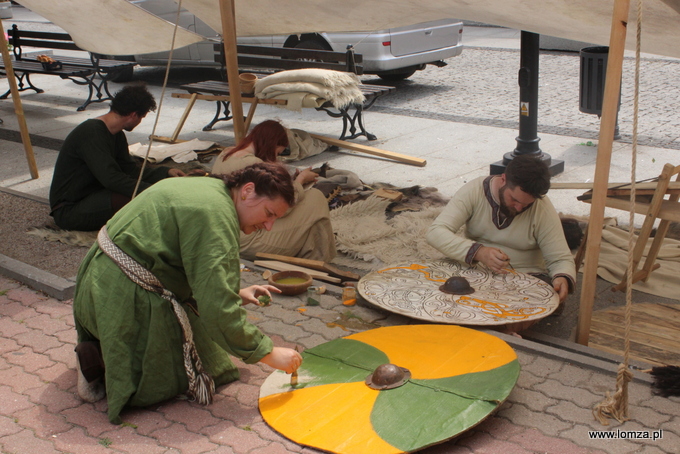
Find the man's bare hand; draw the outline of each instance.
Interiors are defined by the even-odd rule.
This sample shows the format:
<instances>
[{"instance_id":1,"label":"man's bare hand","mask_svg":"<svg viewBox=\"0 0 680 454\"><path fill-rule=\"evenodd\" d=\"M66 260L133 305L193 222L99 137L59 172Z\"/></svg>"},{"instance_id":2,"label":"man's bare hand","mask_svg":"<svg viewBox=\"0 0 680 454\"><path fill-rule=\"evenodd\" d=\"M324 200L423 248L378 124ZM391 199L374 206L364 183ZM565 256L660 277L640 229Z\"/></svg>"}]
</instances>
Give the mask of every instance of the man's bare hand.
<instances>
[{"instance_id":1,"label":"man's bare hand","mask_svg":"<svg viewBox=\"0 0 680 454\"><path fill-rule=\"evenodd\" d=\"M186 175L182 170L175 168L170 168L168 171L168 176L171 177L182 177Z\"/></svg>"},{"instance_id":2,"label":"man's bare hand","mask_svg":"<svg viewBox=\"0 0 680 454\"><path fill-rule=\"evenodd\" d=\"M481 246L475 255L475 259L490 268L493 272L503 274L508 272L507 268L509 264L509 257L501 250L497 248Z\"/></svg>"},{"instance_id":3,"label":"man's bare hand","mask_svg":"<svg viewBox=\"0 0 680 454\"><path fill-rule=\"evenodd\" d=\"M568 294L569 286L568 280L564 277L559 277L555 278L552 282L554 290L558 293L560 299L560 303L563 303L566 298Z\"/></svg>"}]
</instances>

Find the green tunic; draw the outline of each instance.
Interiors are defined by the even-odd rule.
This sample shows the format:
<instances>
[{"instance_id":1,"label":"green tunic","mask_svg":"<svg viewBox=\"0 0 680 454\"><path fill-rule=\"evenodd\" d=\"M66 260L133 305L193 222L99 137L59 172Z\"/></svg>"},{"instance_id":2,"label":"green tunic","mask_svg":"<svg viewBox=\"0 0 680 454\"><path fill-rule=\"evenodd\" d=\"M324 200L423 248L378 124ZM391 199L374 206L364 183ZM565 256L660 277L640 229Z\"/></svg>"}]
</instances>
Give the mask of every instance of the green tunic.
<instances>
[{"instance_id":1,"label":"green tunic","mask_svg":"<svg viewBox=\"0 0 680 454\"><path fill-rule=\"evenodd\" d=\"M248 363L256 363L273 349L272 341L248 321L240 300L239 227L237 214L228 190L221 180L204 177L188 177L161 181L136 198L116 214L107 224L109 235L114 243L160 279L181 301L193 296L196 300L199 316L188 310L197 350L206 369L219 385L236 380L240 374L228 356L233 354ZM79 342L96 339L100 340L106 371L105 378L110 422L120 423L119 413L124 406L146 406L171 398L186 391L188 387L182 356L182 332L169 302L133 283L95 244L85 258L79 269L73 307Z\"/></svg>"}]
</instances>

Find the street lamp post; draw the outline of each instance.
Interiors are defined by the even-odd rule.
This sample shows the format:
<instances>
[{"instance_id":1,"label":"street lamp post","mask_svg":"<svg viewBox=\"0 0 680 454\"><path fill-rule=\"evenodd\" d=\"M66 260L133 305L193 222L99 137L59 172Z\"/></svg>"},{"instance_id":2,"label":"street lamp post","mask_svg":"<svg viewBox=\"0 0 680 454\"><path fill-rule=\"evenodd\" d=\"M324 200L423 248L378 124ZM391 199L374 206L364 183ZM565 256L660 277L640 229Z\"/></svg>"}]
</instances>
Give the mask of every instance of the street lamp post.
<instances>
[{"instance_id":1,"label":"street lamp post","mask_svg":"<svg viewBox=\"0 0 680 454\"><path fill-rule=\"evenodd\" d=\"M520 89L519 118L519 134L516 139L517 145L514 151L505 153L502 160L491 164L489 172L493 175L503 173L508 163L516 156L523 154L532 154L547 162L552 176L564 172L564 161L552 159L550 155L541 151L539 144L540 139L537 135L538 101L539 59L539 34L522 31L521 36L520 68L518 76L518 82Z\"/></svg>"}]
</instances>

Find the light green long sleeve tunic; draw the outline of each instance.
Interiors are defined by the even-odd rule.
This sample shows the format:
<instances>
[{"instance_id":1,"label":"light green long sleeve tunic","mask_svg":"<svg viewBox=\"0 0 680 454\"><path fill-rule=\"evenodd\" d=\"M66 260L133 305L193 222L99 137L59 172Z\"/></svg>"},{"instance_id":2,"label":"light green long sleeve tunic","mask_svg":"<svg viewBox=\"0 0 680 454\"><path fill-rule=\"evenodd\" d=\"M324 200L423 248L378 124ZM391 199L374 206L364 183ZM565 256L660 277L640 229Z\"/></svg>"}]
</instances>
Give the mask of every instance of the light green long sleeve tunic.
<instances>
[{"instance_id":1,"label":"light green long sleeve tunic","mask_svg":"<svg viewBox=\"0 0 680 454\"><path fill-rule=\"evenodd\" d=\"M572 287L576 276L574 260L566 242L560 219L548 197L536 200L530 208L506 222L500 229L493 222L494 211L498 206L489 202L484 190L484 181L486 177L481 177L469 182L460 189L429 228L427 235L427 242L451 259L463 262L472 263L470 255L471 249L477 243L490 247L496 247L502 250L509 256L511 265L517 270L526 273L547 273L553 278L559 275L567 277ZM464 236L456 233L465 225Z\"/></svg>"},{"instance_id":2,"label":"light green long sleeve tunic","mask_svg":"<svg viewBox=\"0 0 680 454\"><path fill-rule=\"evenodd\" d=\"M237 214L228 190L221 180L205 177L186 177L161 181L141 194L116 214L107 225L109 235L114 243L160 279L181 301L192 295L196 300L199 316L187 309L199 355L206 369L218 386L238 379L238 370L230 360L229 354L239 357L247 363L256 363L273 349L272 341L247 320L240 298L239 229ZM182 331L169 302L133 283L95 244L84 260L79 270L73 308L79 341L99 339L106 369L106 386L109 419L116 424L120 422L119 414L124 406L146 406L171 398L186 391L188 387L182 356Z\"/></svg>"}]
</instances>

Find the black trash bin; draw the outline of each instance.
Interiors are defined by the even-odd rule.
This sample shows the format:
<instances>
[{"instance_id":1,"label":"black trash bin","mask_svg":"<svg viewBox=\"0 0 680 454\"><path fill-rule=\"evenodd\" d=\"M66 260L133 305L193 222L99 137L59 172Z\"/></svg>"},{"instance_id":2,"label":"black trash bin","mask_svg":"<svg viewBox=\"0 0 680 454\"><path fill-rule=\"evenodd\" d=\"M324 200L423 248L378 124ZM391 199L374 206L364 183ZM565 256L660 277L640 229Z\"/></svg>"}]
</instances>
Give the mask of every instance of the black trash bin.
<instances>
[{"instance_id":1,"label":"black trash bin","mask_svg":"<svg viewBox=\"0 0 680 454\"><path fill-rule=\"evenodd\" d=\"M609 47L589 47L583 48L580 52L580 87L579 110L584 113L595 114L600 117L602 113L602 106L604 94ZM619 95L619 102L617 108L617 115L614 136L615 139L620 139L618 120L618 107L620 107L620 92Z\"/></svg>"},{"instance_id":2,"label":"black trash bin","mask_svg":"<svg viewBox=\"0 0 680 454\"><path fill-rule=\"evenodd\" d=\"M580 52L580 97L579 110L584 113L595 114L600 116L602 112L602 105L606 75L606 71L609 47L589 47L583 48Z\"/></svg>"}]
</instances>

